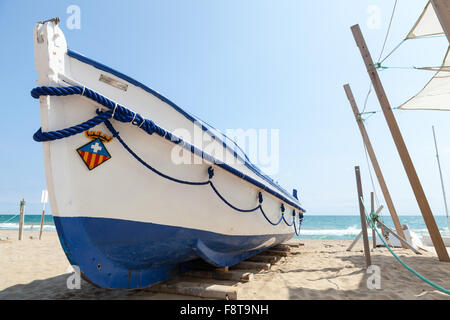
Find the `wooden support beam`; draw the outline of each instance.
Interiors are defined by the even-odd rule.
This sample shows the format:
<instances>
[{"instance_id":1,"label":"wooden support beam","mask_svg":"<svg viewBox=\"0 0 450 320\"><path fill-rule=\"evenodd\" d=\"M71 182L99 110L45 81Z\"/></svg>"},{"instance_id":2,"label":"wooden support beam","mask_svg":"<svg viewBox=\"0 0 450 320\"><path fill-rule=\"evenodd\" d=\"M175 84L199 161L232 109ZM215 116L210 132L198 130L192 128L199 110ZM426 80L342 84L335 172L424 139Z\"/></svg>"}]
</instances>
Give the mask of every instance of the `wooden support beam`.
<instances>
[{"instance_id":1,"label":"wooden support beam","mask_svg":"<svg viewBox=\"0 0 450 320\"><path fill-rule=\"evenodd\" d=\"M228 266L224 266L226 267L217 268L218 271L227 272L229 271L229 267Z\"/></svg>"},{"instance_id":2,"label":"wooden support beam","mask_svg":"<svg viewBox=\"0 0 450 320\"><path fill-rule=\"evenodd\" d=\"M389 232L389 234L390 234L394 235L401 243L403 243L410 249L415 253L420 255L421 253L417 250L409 243L405 240L398 236L394 231L389 228L383 223L380 221L377 222L380 224L381 228L383 228Z\"/></svg>"},{"instance_id":3,"label":"wooden support beam","mask_svg":"<svg viewBox=\"0 0 450 320\"><path fill-rule=\"evenodd\" d=\"M268 255L256 255L252 257L251 257L245 261L257 262L270 263L274 263L278 261L279 259L279 257Z\"/></svg>"},{"instance_id":4,"label":"wooden support beam","mask_svg":"<svg viewBox=\"0 0 450 320\"><path fill-rule=\"evenodd\" d=\"M292 247L288 245L284 244L279 244L275 246L270 249L271 250L284 251L288 252L292 250L291 249Z\"/></svg>"},{"instance_id":5,"label":"wooden support beam","mask_svg":"<svg viewBox=\"0 0 450 320\"><path fill-rule=\"evenodd\" d=\"M363 141L370 159L382 192L392 219L396 230L399 235L405 239L405 237L402 226L399 219L393 202L380 167L369 137L364 124L361 118L360 113L352 92L350 85L346 84L344 88L351 107L361 134Z\"/></svg>"},{"instance_id":6,"label":"wooden support beam","mask_svg":"<svg viewBox=\"0 0 450 320\"><path fill-rule=\"evenodd\" d=\"M287 257L289 256L289 252L287 251L269 250L267 250L262 252L258 255L270 256L281 257Z\"/></svg>"},{"instance_id":7,"label":"wooden support beam","mask_svg":"<svg viewBox=\"0 0 450 320\"><path fill-rule=\"evenodd\" d=\"M449 43L450 43L450 2L447 0L431 0L432 5L442 27L447 38Z\"/></svg>"},{"instance_id":8,"label":"wooden support beam","mask_svg":"<svg viewBox=\"0 0 450 320\"><path fill-rule=\"evenodd\" d=\"M230 300L237 300L240 292L239 288L230 286L219 285L207 283L193 282L182 281L180 282L175 281L173 282L170 281L157 284L147 289L152 292L161 293L165 293L176 294L200 297L204 298L208 298Z\"/></svg>"},{"instance_id":9,"label":"wooden support beam","mask_svg":"<svg viewBox=\"0 0 450 320\"><path fill-rule=\"evenodd\" d=\"M412 188L426 225L440 261L450 262L449 256L431 211L429 204L406 146L395 118L380 79L361 31L359 25L351 26L352 32L357 45L360 51L373 86L384 114L387 123L401 159Z\"/></svg>"},{"instance_id":10,"label":"wooden support beam","mask_svg":"<svg viewBox=\"0 0 450 320\"><path fill-rule=\"evenodd\" d=\"M253 273L249 272L237 271L230 271L226 272L217 270L191 270L184 273L183 272L183 276L191 277L208 279L225 280L245 282L253 281L254 277Z\"/></svg>"},{"instance_id":11,"label":"wooden support beam","mask_svg":"<svg viewBox=\"0 0 450 320\"><path fill-rule=\"evenodd\" d=\"M356 244L361 237L363 233L362 230L355 238L348 248L347 247L346 251L351 251L352 249Z\"/></svg>"},{"instance_id":12,"label":"wooden support beam","mask_svg":"<svg viewBox=\"0 0 450 320\"><path fill-rule=\"evenodd\" d=\"M256 262L247 261L243 261L238 264L230 268L237 270L270 270L271 265L270 263Z\"/></svg>"},{"instance_id":13,"label":"wooden support beam","mask_svg":"<svg viewBox=\"0 0 450 320\"><path fill-rule=\"evenodd\" d=\"M305 244L302 242L300 242L300 239L291 239L287 241L281 244L292 248L299 248L304 246Z\"/></svg>"},{"instance_id":14,"label":"wooden support beam","mask_svg":"<svg viewBox=\"0 0 450 320\"><path fill-rule=\"evenodd\" d=\"M362 186L361 181L360 170L359 166L356 166L355 169L356 180L357 186L358 200L360 212L361 224L363 238L364 250L366 261L366 267L369 267L371 265L371 261L369 244L367 231L366 218L364 207L362 202L363 196Z\"/></svg>"}]
</instances>

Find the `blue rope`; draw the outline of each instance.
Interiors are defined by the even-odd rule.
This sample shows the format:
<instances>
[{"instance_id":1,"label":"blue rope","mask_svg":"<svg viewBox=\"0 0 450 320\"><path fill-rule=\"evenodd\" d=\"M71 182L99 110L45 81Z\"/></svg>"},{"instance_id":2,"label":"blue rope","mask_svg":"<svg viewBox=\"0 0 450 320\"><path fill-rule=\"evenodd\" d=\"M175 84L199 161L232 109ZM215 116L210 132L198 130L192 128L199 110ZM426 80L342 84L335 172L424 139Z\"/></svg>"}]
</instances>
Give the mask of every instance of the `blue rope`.
<instances>
[{"instance_id":1,"label":"blue rope","mask_svg":"<svg viewBox=\"0 0 450 320\"><path fill-rule=\"evenodd\" d=\"M40 142L51 141L61 139L81 133L91 128L96 126L101 123L107 121L112 116L112 112L113 111L109 110L101 114L78 125L68 128L60 130L55 131L43 132L41 128L33 135L33 140Z\"/></svg>"},{"instance_id":2,"label":"blue rope","mask_svg":"<svg viewBox=\"0 0 450 320\"><path fill-rule=\"evenodd\" d=\"M152 121L144 118L139 114L132 111L120 105L88 88L79 86L61 87L50 87L45 86L32 89L31 94L33 98L38 98L43 95L58 96L65 96L78 94L86 97L94 101L111 110L111 113L105 112L79 125L66 129L50 132L42 133L41 128L37 133L35 141L50 141L55 139L55 135L59 139L71 136L82 132L112 117L112 118L121 122L128 122L139 127L146 132L151 135L155 133L170 140L174 137L170 135L166 138L167 132ZM181 138L177 141L176 139L172 142L181 142ZM43 138L48 140L38 140Z\"/></svg>"},{"instance_id":3,"label":"blue rope","mask_svg":"<svg viewBox=\"0 0 450 320\"><path fill-rule=\"evenodd\" d=\"M281 223L281 222L283 219L283 212L278 222L274 223L269 219L262 208L262 206L259 206L260 211L263 215L264 217L271 225L276 226Z\"/></svg>"},{"instance_id":4,"label":"blue rope","mask_svg":"<svg viewBox=\"0 0 450 320\"><path fill-rule=\"evenodd\" d=\"M206 185L210 183L210 181L198 182L187 181L174 178L167 175L154 168L147 163L136 154L123 140L120 136L119 134L108 120L107 119L104 123L108 129L112 134L133 157L137 160L143 165L150 170L164 178L181 184L196 185Z\"/></svg>"},{"instance_id":5,"label":"blue rope","mask_svg":"<svg viewBox=\"0 0 450 320\"><path fill-rule=\"evenodd\" d=\"M295 218L293 221L294 226L294 230L297 236L300 236L300 231L303 219L303 217L302 213L299 213L300 218L299 221L298 231L297 233L297 228L295 224Z\"/></svg>"},{"instance_id":6,"label":"blue rope","mask_svg":"<svg viewBox=\"0 0 450 320\"><path fill-rule=\"evenodd\" d=\"M211 187L219 198L226 204L233 209L239 212L247 213L256 211L257 210L260 208L260 205L252 209L241 209L236 207L227 201L218 191L214 185L210 180L209 183Z\"/></svg>"},{"instance_id":7,"label":"blue rope","mask_svg":"<svg viewBox=\"0 0 450 320\"><path fill-rule=\"evenodd\" d=\"M292 226L294 224L295 216L295 211L293 208L292 214L292 218L293 216L292 221L290 225L284 217L284 216L283 214L283 219L286 225L288 226Z\"/></svg>"},{"instance_id":8,"label":"blue rope","mask_svg":"<svg viewBox=\"0 0 450 320\"><path fill-rule=\"evenodd\" d=\"M220 199L231 208L237 211L246 213L253 212L259 209L267 221L271 224L275 226L279 224L283 221L289 226L294 225L295 233L299 234L295 226L295 209L293 209L293 221L290 225L284 217L285 208L283 203L281 206L281 218L275 223L270 220L265 213L262 207L263 198L261 192L258 193L259 205L252 209L240 209L233 205L221 195L211 180L214 175L214 170L211 166L208 169L209 180L198 182L188 181L174 178L167 175L152 167L136 154L124 141L120 136L118 131L114 128L109 120L112 118L121 122L127 122L137 126L146 132L150 135L154 133L176 144L179 144L193 153L200 156L210 162L219 166L237 176L255 185L265 191L272 194L303 211L303 209L297 206L259 182L251 178L239 171L223 163L219 163L211 156L205 153L196 147L185 142L171 133L158 126L152 121L144 118L140 115L116 103L88 88L79 86L63 87L48 87L44 86L35 88L31 91L32 98L38 98L43 95L58 96L77 95L81 95L91 99L109 109L105 112L97 111L97 116L80 124L65 129L46 132L42 132L42 127L33 135L33 139L38 142L51 141L68 137L81 133L103 122L111 133L134 158L148 169L164 178L177 183L192 185L210 185L213 190ZM298 216L302 215L300 211Z\"/></svg>"}]
</instances>

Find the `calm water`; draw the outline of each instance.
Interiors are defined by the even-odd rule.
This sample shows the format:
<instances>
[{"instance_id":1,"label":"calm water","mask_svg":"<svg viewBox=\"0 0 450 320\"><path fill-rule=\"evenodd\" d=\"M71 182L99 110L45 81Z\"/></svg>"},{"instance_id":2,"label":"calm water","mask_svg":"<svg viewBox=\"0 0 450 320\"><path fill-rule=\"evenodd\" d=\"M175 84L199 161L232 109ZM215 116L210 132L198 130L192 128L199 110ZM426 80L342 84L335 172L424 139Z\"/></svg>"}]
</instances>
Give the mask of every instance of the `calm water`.
<instances>
[{"instance_id":1,"label":"calm water","mask_svg":"<svg viewBox=\"0 0 450 320\"><path fill-rule=\"evenodd\" d=\"M304 219L300 235L300 238L327 239L340 239L344 240L353 239L360 231L360 216L322 216L306 215ZM419 235L423 234L427 232L422 216L400 216L400 220L402 224L407 224L410 230ZM19 224L19 216L9 215L0 215L0 230L18 230ZM39 215L25 215L25 225L24 230L32 230L39 229L41 216ZM448 234L448 228L445 216L435 216L436 223L443 234ZM56 231L52 215L46 215L44 222L44 231ZM394 228L393 222L389 216L383 215L382 218L387 226Z\"/></svg>"}]
</instances>

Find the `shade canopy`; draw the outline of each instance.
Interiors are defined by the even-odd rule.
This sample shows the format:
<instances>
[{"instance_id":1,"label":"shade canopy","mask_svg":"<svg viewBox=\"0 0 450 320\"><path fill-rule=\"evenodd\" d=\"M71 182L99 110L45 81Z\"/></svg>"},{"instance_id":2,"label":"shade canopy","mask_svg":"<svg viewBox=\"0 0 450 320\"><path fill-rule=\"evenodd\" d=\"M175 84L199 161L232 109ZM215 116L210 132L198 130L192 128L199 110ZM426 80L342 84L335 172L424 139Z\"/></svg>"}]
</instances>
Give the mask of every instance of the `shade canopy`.
<instances>
[{"instance_id":1,"label":"shade canopy","mask_svg":"<svg viewBox=\"0 0 450 320\"><path fill-rule=\"evenodd\" d=\"M429 67L417 68L422 70L437 71L431 79L419 93L400 106L399 109L408 110L443 110L450 111L450 60L449 49L447 49L443 63L437 67ZM406 39L411 39L444 34L444 32L430 0L425 7L424 10L415 24L409 33Z\"/></svg>"},{"instance_id":2,"label":"shade canopy","mask_svg":"<svg viewBox=\"0 0 450 320\"><path fill-rule=\"evenodd\" d=\"M399 109L412 110L416 109L427 110L443 110L450 111L450 61L449 46L441 68L422 68L429 70L438 70L431 79L419 93L400 106Z\"/></svg>"},{"instance_id":3,"label":"shade canopy","mask_svg":"<svg viewBox=\"0 0 450 320\"><path fill-rule=\"evenodd\" d=\"M405 39L410 39L431 36L445 34L430 0L425 7L424 10L415 24Z\"/></svg>"}]
</instances>

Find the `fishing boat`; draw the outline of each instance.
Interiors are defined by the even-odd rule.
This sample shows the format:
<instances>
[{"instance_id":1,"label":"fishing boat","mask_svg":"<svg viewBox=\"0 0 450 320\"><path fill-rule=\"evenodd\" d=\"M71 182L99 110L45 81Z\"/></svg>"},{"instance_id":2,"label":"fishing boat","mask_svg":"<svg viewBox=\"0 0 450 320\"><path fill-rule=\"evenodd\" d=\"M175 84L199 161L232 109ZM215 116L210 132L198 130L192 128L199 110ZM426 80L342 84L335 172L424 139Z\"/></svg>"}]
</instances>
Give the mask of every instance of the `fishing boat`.
<instances>
[{"instance_id":1,"label":"fishing boat","mask_svg":"<svg viewBox=\"0 0 450 320\"><path fill-rule=\"evenodd\" d=\"M191 268L193 261L201 259L216 267L232 266L250 257L291 238L299 232L305 210L301 206L296 191L288 192L261 171L232 140L145 85L115 70L67 48L65 36L58 25L58 18L36 23L33 33L38 86L31 91L31 95L40 101L41 127L33 136L34 140L42 142L46 180L53 217L62 248L71 264L79 267L83 277L95 285L105 288L136 288L148 286ZM198 132L209 138L208 147L192 138ZM174 155L188 154L189 163L174 161ZM181 138L180 129L187 133Z\"/></svg>"}]
</instances>

